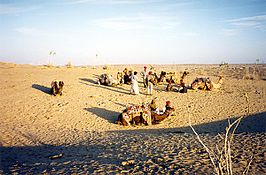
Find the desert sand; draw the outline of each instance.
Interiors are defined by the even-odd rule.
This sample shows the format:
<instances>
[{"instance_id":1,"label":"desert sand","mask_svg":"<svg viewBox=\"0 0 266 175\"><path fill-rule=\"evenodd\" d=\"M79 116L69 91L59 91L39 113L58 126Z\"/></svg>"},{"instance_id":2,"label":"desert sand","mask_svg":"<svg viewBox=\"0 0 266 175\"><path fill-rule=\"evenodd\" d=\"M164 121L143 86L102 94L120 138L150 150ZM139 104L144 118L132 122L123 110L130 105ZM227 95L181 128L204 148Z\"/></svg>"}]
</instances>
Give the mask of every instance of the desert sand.
<instances>
[{"instance_id":1,"label":"desert sand","mask_svg":"<svg viewBox=\"0 0 266 175\"><path fill-rule=\"evenodd\" d=\"M230 65L226 66L212 65L153 65L158 73L163 70L180 73L185 70L190 73L184 80L188 85L197 77L210 77L213 81L217 81L220 74L226 77L221 89L213 91L191 90L184 94L176 92L165 92L166 83L155 87L153 96L147 96L139 75L140 95L130 95L130 85L125 85L114 87L109 87L96 84L97 76L103 73L108 73L116 77L117 71L122 71L126 66L140 73L143 69L143 65L110 65L108 70L104 70L103 66L57 67L22 65L7 63L0 63L0 112L1 116L0 129L0 174L69 174L73 173L82 174L141 174L145 173L158 174L210 174L214 172L212 165L205 150L200 144L189 126L189 117L193 126L207 146L211 148L222 144L219 135L223 135L229 119L233 119L244 116L237 130L232 147L233 167L235 174L241 174L253 154L254 158L251 164L249 174L266 174L265 158L266 104L266 65ZM161 109L167 100L171 101L176 110L176 115L168 118L158 125L146 126L126 127L115 124L117 117L128 104L140 104L151 101L156 96ZM50 84L53 79L63 80L65 84L62 96L50 96ZM247 102L244 93L248 94L249 101Z\"/></svg>"}]
</instances>

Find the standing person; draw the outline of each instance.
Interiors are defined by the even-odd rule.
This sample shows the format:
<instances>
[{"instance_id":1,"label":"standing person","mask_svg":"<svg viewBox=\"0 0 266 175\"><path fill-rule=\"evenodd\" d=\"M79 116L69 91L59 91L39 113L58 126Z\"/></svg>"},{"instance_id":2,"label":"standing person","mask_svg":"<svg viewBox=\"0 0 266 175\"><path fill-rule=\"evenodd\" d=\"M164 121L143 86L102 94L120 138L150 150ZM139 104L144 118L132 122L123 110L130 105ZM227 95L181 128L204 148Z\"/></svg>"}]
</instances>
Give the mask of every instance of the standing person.
<instances>
[{"instance_id":1,"label":"standing person","mask_svg":"<svg viewBox=\"0 0 266 175\"><path fill-rule=\"evenodd\" d=\"M152 73L152 72L151 70L148 74L148 82L147 95L152 95L153 88L154 80Z\"/></svg>"},{"instance_id":2,"label":"standing person","mask_svg":"<svg viewBox=\"0 0 266 175\"><path fill-rule=\"evenodd\" d=\"M133 94L138 95L139 93L138 81L137 72L135 71L133 75L131 77L131 83L132 81L130 93Z\"/></svg>"},{"instance_id":3,"label":"standing person","mask_svg":"<svg viewBox=\"0 0 266 175\"><path fill-rule=\"evenodd\" d=\"M126 67L123 71L124 75L124 84L129 84L130 80L129 72L127 68Z\"/></svg>"},{"instance_id":4,"label":"standing person","mask_svg":"<svg viewBox=\"0 0 266 175\"><path fill-rule=\"evenodd\" d=\"M141 75L143 79L144 88L147 88L148 84L148 73L147 68L148 67L144 66L144 71L141 72Z\"/></svg>"}]
</instances>

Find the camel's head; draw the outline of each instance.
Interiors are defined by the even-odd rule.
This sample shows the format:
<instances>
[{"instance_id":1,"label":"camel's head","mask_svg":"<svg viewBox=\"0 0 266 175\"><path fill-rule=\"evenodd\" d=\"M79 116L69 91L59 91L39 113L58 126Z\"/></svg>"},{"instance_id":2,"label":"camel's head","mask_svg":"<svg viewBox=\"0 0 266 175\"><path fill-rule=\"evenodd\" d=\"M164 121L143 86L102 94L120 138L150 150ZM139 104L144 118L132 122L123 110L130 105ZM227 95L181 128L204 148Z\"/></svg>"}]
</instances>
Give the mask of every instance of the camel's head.
<instances>
[{"instance_id":1,"label":"camel's head","mask_svg":"<svg viewBox=\"0 0 266 175\"><path fill-rule=\"evenodd\" d=\"M184 79L189 73L190 72L184 71L181 77L181 79Z\"/></svg>"},{"instance_id":2,"label":"camel's head","mask_svg":"<svg viewBox=\"0 0 266 175\"><path fill-rule=\"evenodd\" d=\"M212 90L213 88L213 83L212 82L208 77L206 81L206 85L207 89L206 87L207 90Z\"/></svg>"},{"instance_id":3,"label":"camel's head","mask_svg":"<svg viewBox=\"0 0 266 175\"><path fill-rule=\"evenodd\" d=\"M63 88L64 84L64 82L63 81L59 81L59 88Z\"/></svg>"},{"instance_id":4,"label":"camel's head","mask_svg":"<svg viewBox=\"0 0 266 175\"><path fill-rule=\"evenodd\" d=\"M59 88L58 81L54 80L53 82L52 80L51 87L53 88L57 88L58 89Z\"/></svg>"},{"instance_id":5,"label":"camel's head","mask_svg":"<svg viewBox=\"0 0 266 175\"><path fill-rule=\"evenodd\" d=\"M161 76L166 76L167 73L165 71L161 71Z\"/></svg>"}]
</instances>

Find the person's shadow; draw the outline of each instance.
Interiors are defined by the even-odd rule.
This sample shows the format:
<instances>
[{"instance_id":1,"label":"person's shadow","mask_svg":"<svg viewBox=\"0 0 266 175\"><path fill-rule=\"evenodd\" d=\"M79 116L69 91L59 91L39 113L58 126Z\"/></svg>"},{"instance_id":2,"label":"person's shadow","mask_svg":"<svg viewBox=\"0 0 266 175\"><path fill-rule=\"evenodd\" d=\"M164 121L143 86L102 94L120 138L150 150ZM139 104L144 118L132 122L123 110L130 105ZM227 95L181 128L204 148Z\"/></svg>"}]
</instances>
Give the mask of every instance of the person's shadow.
<instances>
[{"instance_id":1,"label":"person's shadow","mask_svg":"<svg viewBox=\"0 0 266 175\"><path fill-rule=\"evenodd\" d=\"M33 84L32 87L33 88L41 91L47 94L51 95L51 88L41 85L37 84Z\"/></svg>"}]
</instances>

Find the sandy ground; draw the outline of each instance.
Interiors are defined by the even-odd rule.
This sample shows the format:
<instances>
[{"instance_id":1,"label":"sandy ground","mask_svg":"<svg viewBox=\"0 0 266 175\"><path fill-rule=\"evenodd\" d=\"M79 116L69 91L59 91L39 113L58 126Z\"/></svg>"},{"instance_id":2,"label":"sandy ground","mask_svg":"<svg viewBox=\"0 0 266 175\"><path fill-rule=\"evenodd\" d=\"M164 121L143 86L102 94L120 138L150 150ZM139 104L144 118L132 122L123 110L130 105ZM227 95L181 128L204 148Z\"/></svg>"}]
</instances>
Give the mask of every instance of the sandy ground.
<instances>
[{"instance_id":1,"label":"sandy ground","mask_svg":"<svg viewBox=\"0 0 266 175\"><path fill-rule=\"evenodd\" d=\"M207 154L192 132L188 122L190 117L192 124L203 140L209 147L214 148L216 144L221 146L221 140L218 133L223 134L229 118L233 119L245 115L239 127L232 147L234 168L235 174L241 174L248 162L250 156L254 155L254 159L251 164L250 174L266 174L265 156L266 104L266 65L231 65L227 66L211 65L153 65L158 73L162 70L179 73L185 70L191 73L184 81L189 84L197 77L210 77L213 81L217 81L219 75L225 75L225 81L220 90L216 91L196 91L190 90L185 94L165 91L165 84L156 87L153 96L147 96L143 84L139 82L141 95L130 95L130 85L124 85L116 87L108 87L95 84L98 76L103 73L109 73L116 77L117 71L121 71L127 66L139 72L143 70L143 65L123 65L109 66L109 70L103 70L101 66L95 68L86 66L69 68L63 67L55 67L19 65L8 63L0 63L0 112L1 116L0 129L0 174L20 173L41 174L67 174L71 173L90 174L140 174L144 173L169 174L212 174L213 169ZM176 116L172 116L157 125L149 126L125 127L114 124L118 115L128 104L140 104L150 100L156 96L158 100L158 105L162 108L167 100L170 100L176 109ZM53 96L49 94L51 80L63 80L65 84L63 96ZM247 103L244 93L248 93L249 101ZM59 158L52 159L54 155L59 155Z\"/></svg>"}]
</instances>

